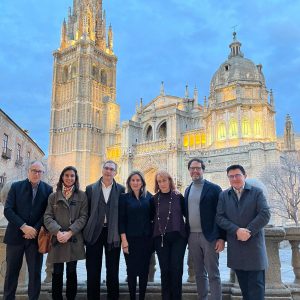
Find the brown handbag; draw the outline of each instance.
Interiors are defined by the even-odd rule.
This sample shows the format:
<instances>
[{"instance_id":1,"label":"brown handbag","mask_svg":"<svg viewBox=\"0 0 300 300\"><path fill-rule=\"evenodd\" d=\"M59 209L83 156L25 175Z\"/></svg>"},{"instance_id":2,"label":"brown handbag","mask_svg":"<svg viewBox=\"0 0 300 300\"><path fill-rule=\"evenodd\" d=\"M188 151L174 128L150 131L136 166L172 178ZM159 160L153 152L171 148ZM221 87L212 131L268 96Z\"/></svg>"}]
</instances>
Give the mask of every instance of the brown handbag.
<instances>
[{"instance_id":1,"label":"brown handbag","mask_svg":"<svg viewBox=\"0 0 300 300\"><path fill-rule=\"evenodd\" d=\"M38 251L43 254L47 253L49 252L51 248L51 244L52 234L43 226L42 226L39 232L38 237Z\"/></svg>"},{"instance_id":2,"label":"brown handbag","mask_svg":"<svg viewBox=\"0 0 300 300\"><path fill-rule=\"evenodd\" d=\"M47 230L45 226L41 226L41 228L38 235L38 249L39 253L45 254L49 252L51 248L51 246L52 234ZM53 207L54 211L54 215L56 211L57 199L57 195L55 195L55 201Z\"/></svg>"}]
</instances>

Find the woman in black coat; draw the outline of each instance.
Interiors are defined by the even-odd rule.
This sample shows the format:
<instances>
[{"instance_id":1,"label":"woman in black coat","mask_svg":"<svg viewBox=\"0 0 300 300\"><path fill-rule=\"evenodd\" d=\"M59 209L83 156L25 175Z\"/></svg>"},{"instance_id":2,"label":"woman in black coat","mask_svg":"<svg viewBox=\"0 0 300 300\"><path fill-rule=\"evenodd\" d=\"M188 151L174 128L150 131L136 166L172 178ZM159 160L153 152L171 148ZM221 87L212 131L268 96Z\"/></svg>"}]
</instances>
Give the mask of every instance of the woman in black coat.
<instances>
[{"instance_id":1,"label":"woman in black coat","mask_svg":"<svg viewBox=\"0 0 300 300\"><path fill-rule=\"evenodd\" d=\"M145 299L146 288L147 286L150 259L153 251L152 240L151 218L150 200L152 195L146 191L146 183L142 173L138 171L134 171L129 176L126 183L128 193L120 195L119 208L119 231L121 235L122 247L124 254L127 267L127 274L129 291L131 300L136 300L136 293L137 277L139 277L139 300Z\"/></svg>"}]
</instances>

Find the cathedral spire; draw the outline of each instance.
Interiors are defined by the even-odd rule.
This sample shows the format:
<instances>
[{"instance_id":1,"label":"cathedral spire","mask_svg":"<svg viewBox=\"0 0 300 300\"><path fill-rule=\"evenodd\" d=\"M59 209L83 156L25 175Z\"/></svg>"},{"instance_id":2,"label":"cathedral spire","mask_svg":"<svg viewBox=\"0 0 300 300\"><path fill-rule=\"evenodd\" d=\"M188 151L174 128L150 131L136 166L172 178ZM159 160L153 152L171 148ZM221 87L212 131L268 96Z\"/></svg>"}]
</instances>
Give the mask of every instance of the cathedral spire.
<instances>
[{"instance_id":1,"label":"cathedral spire","mask_svg":"<svg viewBox=\"0 0 300 300\"><path fill-rule=\"evenodd\" d=\"M164 85L164 81L161 81L160 94L160 95L164 96L165 94Z\"/></svg>"},{"instance_id":2,"label":"cathedral spire","mask_svg":"<svg viewBox=\"0 0 300 300\"><path fill-rule=\"evenodd\" d=\"M113 32L111 24L110 23L108 34L108 47L111 52L113 52Z\"/></svg>"},{"instance_id":3,"label":"cathedral spire","mask_svg":"<svg viewBox=\"0 0 300 300\"><path fill-rule=\"evenodd\" d=\"M106 34L106 12L104 9L103 13L102 22L102 33L105 40Z\"/></svg>"},{"instance_id":4,"label":"cathedral spire","mask_svg":"<svg viewBox=\"0 0 300 300\"><path fill-rule=\"evenodd\" d=\"M189 92L188 83L185 88L185 98L188 99L189 97Z\"/></svg>"},{"instance_id":5,"label":"cathedral spire","mask_svg":"<svg viewBox=\"0 0 300 300\"><path fill-rule=\"evenodd\" d=\"M62 50L66 48L67 46L67 28L65 18L62 25L61 34L61 38L60 49Z\"/></svg>"},{"instance_id":6,"label":"cathedral spire","mask_svg":"<svg viewBox=\"0 0 300 300\"><path fill-rule=\"evenodd\" d=\"M290 151L295 151L295 139L294 134L293 123L291 118L289 114L287 114L285 123L284 136L284 146L285 150Z\"/></svg>"},{"instance_id":7,"label":"cathedral spire","mask_svg":"<svg viewBox=\"0 0 300 300\"><path fill-rule=\"evenodd\" d=\"M273 91L274 90L270 89L270 105L273 106L274 106L274 100Z\"/></svg>"},{"instance_id":8,"label":"cathedral spire","mask_svg":"<svg viewBox=\"0 0 300 300\"><path fill-rule=\"evenodd\" d=\"M68 47L69 45L73 45L77 42L83 39L89 41L94 42L97 48L108 54L113 55L113 30L110 24L108 32L106 35L106 14L103 10L102 0L73 0L73 9L69 8L67 21L66 28L64 29L67 40L67 43L64 44L64 47Z\"/></svg>"},{"instance_id":9,"label":"cathedral spire","mask_svg":"<svg viewBox=\"0 0 300 300\"><path fill-rule=\"evenodd\" d=\"M233 40L231 44L229 46L231 50L231 52L228 57L229 58L235 57L238 56L242 57L244 56L240 49L242 44L238 41L236 37L237 34L234 30L233 35Z\"/></svg>"},{"instance_id":10,"label":"cathedral spire","mask_svg":"<svg viewBox=\"0 0 300 300\"><path fill-rule=\"evenodd\" d=\"M194 99L195 103L198 103L198 90L196 86L195 85L194 92Z\"/></svg>"}]
</instances>

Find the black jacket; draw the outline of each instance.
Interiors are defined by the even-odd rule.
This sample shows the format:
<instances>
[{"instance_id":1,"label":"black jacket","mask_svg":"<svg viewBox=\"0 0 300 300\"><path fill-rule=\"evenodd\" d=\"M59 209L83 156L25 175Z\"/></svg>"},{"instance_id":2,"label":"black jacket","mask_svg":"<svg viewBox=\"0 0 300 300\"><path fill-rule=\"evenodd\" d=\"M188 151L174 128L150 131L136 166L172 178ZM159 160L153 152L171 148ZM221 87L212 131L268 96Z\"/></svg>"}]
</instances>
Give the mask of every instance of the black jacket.
<instances>
[{"instance_id":1,"label":"black jacket","mask_svg":"<svg viewBox=\"0 0 300 300\"><path fill-rule=\"evenodd\" d=\"M150 200L152 196L149 192L145 196L141 196L138 200L132 193L121 194L119 202L119 234L125 233L128 237L135 237L152 236L151 210L151 204Z\"/></svg>"},{"instance_id":2,"label":"black jacket","mask_svg":"<svg viewBox=\"0 0 300 300\"><path fill-rule=\"evenodd\" d=\"M22 244L25 240L23 237L23 233L20 228L24 223L35 228L37 230L39 230L42 224L43 218L44 213L47 206L48 197L52 192L52 187L44 182L41 181L39 184L36 196L34 200L34 204L32 204L32 186L28 179L24 180L13 183L7 197L4 210L4 214L8 221L6 232L4 238L4 243L9 244L15 245Z\"/></svg>"},{"instance_id":3,"label":"black jacket","mask_svg":"<svg viewBox=\"0 0 300 300\"><path fill-rule=\"evenodd\" d=\"M204 180L203 190L202 191L200 201L200 214L202 231L206 239L211 242L217 239L221 239L226 240L226 232L219 227L216 223L216 216L219 194L223 191L219 186L208 181ZM186 220L187 232L190 232L189 222L188 201L189 194L192 183L185 191L185 195L184 195L186 206L185 204L186 210Z\"/></svg>"}]
</instances>

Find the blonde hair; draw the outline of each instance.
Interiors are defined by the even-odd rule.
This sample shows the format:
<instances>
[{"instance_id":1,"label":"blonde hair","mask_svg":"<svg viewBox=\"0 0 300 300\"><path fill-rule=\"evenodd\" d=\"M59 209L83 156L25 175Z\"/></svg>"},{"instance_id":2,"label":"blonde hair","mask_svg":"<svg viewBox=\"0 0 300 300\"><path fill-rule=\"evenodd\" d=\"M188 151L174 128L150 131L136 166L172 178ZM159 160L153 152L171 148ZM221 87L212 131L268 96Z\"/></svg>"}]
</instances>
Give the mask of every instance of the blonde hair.
<instances>
[{"instance_id":1,"label":"blonde hair","mask_svg":"<svg viewBox=\"0 0 300 300\"><path fill-rule=\"evenodd\" d=\"M158 176L164 177L169 179L170 190L172 191L176 190L175 184L173 179L172 177L167 171L163 170L159 170L155 175L155 190L154 188L155 193L159 192L160 191L157 179Z\"/></svg>"}]
</instances>

